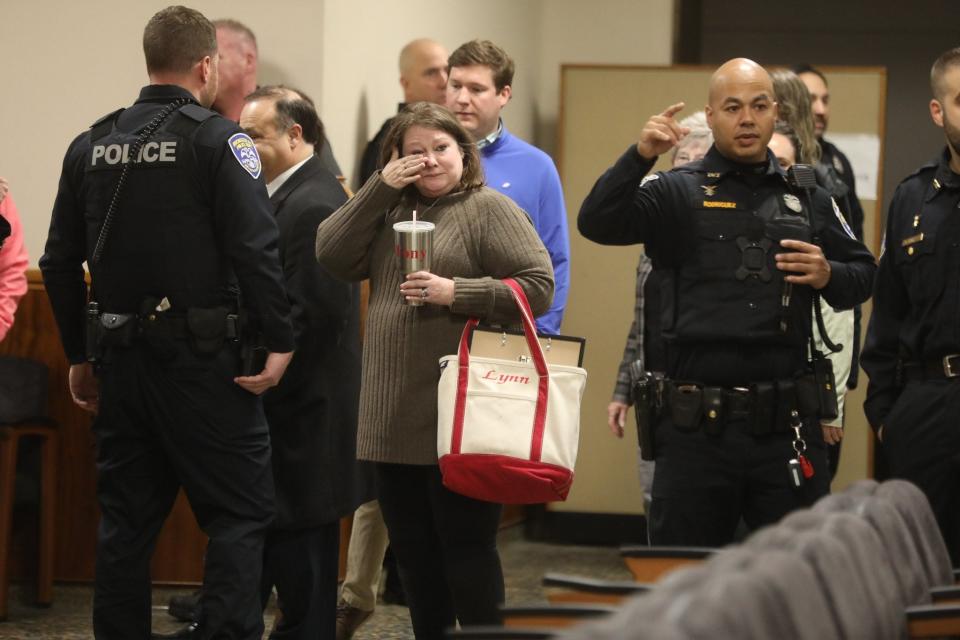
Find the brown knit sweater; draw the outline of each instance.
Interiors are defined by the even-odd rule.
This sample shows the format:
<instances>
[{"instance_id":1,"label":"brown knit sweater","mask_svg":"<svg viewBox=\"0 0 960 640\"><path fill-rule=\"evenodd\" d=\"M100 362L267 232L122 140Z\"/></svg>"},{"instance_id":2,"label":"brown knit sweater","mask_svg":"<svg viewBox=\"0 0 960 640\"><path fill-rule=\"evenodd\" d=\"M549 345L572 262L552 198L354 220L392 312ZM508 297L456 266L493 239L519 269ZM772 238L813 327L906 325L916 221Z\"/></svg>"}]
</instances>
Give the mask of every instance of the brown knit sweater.
<instances>
[{"instance_id":1,"label":"brown knit sweater","mask_svg":"<svg viewBox=\"0 0 960 640\"><path fill-rule=\"evenodd\" d=\"M508 198L486 187L444 196L418 217L436 224L431 272L455 281L454 303L449 307L426 303L423 307L405 306L399 291L401 272L394 250L393 222L410 219L415 199L385 184L378 173L371 177L359 192L318 227L316 243L317 260L331 273L350 282L370 278L370 293L364 347L357 450L357 458L379 462L410 464L436 464L438 360L443 356L455 353L467 317L476 316L494 323L519 323L519 317L508 287L498 280L511 276L523 287L535 316L546 311L551 304L554 283L550 258L527 215Z\"/></svg>"}]
</instances>

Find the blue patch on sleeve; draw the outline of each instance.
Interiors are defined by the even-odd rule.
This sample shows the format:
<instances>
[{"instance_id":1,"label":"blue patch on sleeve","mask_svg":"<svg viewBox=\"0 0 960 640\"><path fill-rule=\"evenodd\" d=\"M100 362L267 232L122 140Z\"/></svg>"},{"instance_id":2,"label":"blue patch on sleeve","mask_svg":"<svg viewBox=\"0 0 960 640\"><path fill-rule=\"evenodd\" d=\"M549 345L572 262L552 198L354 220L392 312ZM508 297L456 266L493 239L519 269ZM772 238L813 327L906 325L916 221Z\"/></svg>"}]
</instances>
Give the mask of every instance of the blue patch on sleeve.
<instances>
[{"instance_id":1,"label":"blue patch on sleeve","mask_svg":"<svg viewBox=\"0 0 960 640\"><path fill-rule=\"evenodd\" d=\"M255 145L251 138L245 133L236 133L229 138L228 142L230 149L234 156L243 168L255 179L260 178L262 165Z\"/></svg>"}]
</instances>

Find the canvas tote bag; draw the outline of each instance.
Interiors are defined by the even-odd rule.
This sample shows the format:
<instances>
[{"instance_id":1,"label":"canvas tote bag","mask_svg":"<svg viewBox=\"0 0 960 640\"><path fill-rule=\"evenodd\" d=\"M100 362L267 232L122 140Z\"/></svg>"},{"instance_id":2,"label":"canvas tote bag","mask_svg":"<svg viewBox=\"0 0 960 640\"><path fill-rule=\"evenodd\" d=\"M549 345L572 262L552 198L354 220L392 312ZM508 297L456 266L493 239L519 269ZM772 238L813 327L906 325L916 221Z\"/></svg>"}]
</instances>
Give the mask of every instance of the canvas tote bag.
<instances>
[{"instance_id":1,"label":"canvas tote bag","mask_svg":"<svg viewBox=\"0 0 960 640\"><path fill-rule=\"evenodd\" d=\"M580 407L586 381L586 371L580 367L547 364L534 327L533 316L522 288L513 279L505 279L521 312L525 337L532 359L528 362L493 358L471 357L468 343L479 319L469 318L463 331L457 355L446 356L440 360L441 374L438 386L438 457L444 485L453 491L476 499L509 504L528 504L565 500L572 484L578 447Z\"/></svg>"}]
</instances>

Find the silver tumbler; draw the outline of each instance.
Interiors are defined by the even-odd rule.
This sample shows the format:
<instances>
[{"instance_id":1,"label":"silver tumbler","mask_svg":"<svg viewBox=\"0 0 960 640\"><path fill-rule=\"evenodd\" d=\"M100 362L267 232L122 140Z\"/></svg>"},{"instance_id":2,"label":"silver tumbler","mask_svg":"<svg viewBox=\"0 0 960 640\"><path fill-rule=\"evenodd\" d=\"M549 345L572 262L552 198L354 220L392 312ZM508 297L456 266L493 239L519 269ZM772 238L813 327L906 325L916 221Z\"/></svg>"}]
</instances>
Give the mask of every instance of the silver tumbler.
<instances>
[{"instance_id":1,"label":"silver tumbler","mask_svg":"<svg viewBox=\"0 0 960 640\"><path fill-rule=\"evenodd\" d=\"M418 221L399 221L393 225L395 237L395 252L400 265L401 275L405 278L408 274L420 271L430 271L433 246L433 238L435 226L432 222ZM423 306L423 301L419 299L409 300L404 298L405 303L412 306Z\"/></svg>"}]
</instances>

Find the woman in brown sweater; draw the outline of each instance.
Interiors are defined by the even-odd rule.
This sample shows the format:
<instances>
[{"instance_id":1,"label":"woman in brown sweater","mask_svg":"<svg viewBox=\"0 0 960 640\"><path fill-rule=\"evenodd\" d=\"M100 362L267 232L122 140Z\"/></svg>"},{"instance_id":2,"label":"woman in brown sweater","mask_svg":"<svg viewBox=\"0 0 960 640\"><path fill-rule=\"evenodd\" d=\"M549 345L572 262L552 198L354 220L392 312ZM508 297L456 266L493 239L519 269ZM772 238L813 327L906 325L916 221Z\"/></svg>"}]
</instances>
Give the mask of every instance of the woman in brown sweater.
<instances>
[{"instance_id":1,"label":"woman in brown sweater","mask_svg":"<svg viewBox=\"0 0 960 640\"><path fill-rule=\"evenodd\" d=\"M503 578L495 542L501 507L453 493L443 486L437 460L437 388L440 357L455 353L465 321L472 316L494 323L517 323L520 319L509 289L500 279L511 277L523 287L535 315L547 311L553 295L553 275L549 256L526 214L506 197L484 186L478 154L468 135L450 112L435 104L417 103L398 115L383 144L383 171L373 175L354 197L320 225L317 235L317 258L332 274L347 280L371 279L364 349L357 457L376 462L379 497L418 638L437 638L456 621L469 625L497 623L497 605L504 601ZM419 219L435 224L431 272L416 272L404 278L394 248L393 223L410 219L415 208ZM405 306L404 299L422 298L424 306Z\"/></svg>"}]
</instances>

